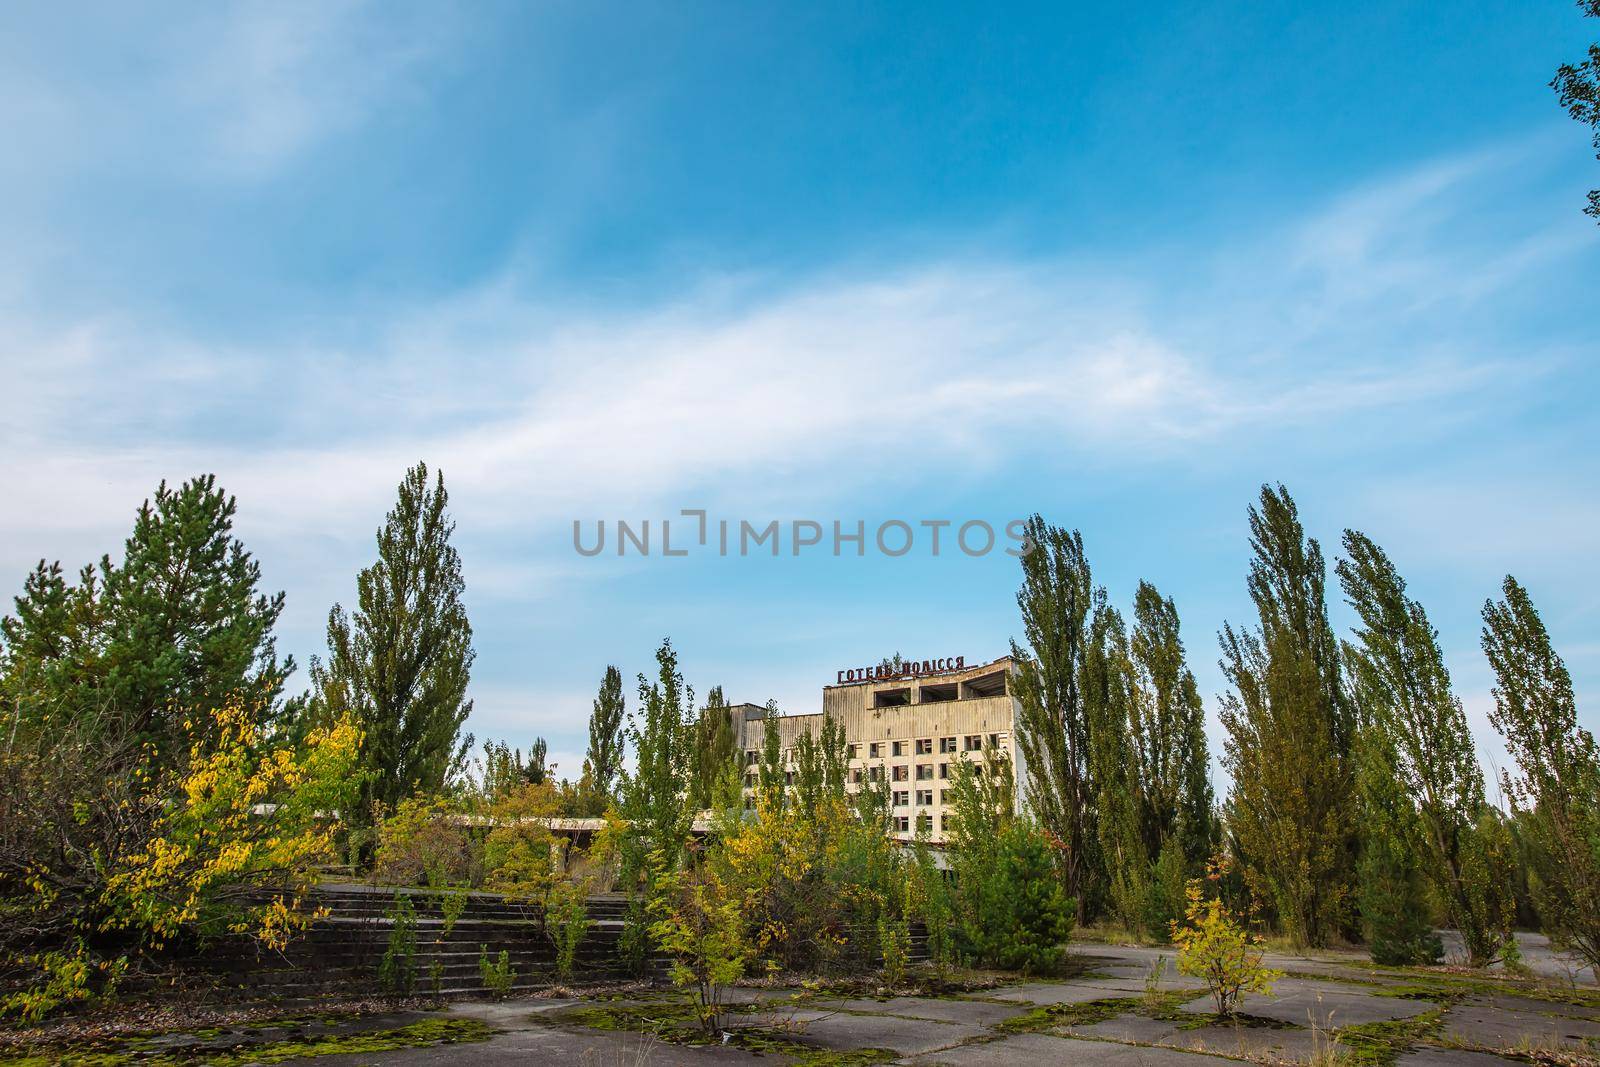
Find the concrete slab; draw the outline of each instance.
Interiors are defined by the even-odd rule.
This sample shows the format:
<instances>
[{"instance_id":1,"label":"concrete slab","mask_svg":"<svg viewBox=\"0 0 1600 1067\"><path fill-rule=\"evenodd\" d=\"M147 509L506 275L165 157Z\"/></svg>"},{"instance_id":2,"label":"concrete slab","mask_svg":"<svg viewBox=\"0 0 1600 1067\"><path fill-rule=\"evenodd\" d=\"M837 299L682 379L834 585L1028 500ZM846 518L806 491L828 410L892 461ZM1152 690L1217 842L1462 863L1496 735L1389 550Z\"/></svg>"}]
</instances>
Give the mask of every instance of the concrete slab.
<instances>
[{"instance_id":1,"label":"concrete slab","mask_svg":"<svg viewBox=\"0 0 1600 1067\"><path fill-rule=\"evenodd\" d=\"M1181 1048L1235 1058L1256 1059L1263 1057L1309 1061L1317 1045L1311 1030L1270 1028L1257 1026L1220 1024L1183 1031L1168 1040L1168 1044Z\"/></svg>"},{"instance_id":2,"label":"concrete slab","mask_svg":"<svg viewBox=\"0 0 1600 1067\"><path fill-rule=\"evenodd\" d=\"M1444 1017L1442 1029L1443 1035L1469 1044L1498 1049L1514 1049L1528 1045L1549 1044L1580 1046L1589 1040L1600 1040L1600 1022L1537 1012L1511 1010L1469 1000L1449 1010Z\"/></svg>"},{"instance_id":3,"label":"concrete slab","mask_svg":"<svg viewBox=\"0 0 1600 1067\"><path fill-rule=\"evenodd\" d=\"M1351 987L1343 987L1327 983L1304 982L1294 983L1284 979L1271 996L1251 995L1246 997L1239 1008L1242 1013L1302 1027L1314 1026L1324 1029L1411 1018L1437 1008L1433 1002L1377 996ZM1216 1009L1211 997L1203 997L1184 1005L1183 1010L1209 1014Z\"/></svg>"},{"instance_id":4,"label":"concrete slab","mask_svg":"<svg viewBox=\"0 0 1600 1067\"><path fill-rule=\"evenodd\" d=\"M837 1009L854 1012L901 1016L940 1021L972 1024L985 1026L994 1024L1017 1015L1026 1010L1024 1005L1013 1002L999 1003L945 998L895 997L882 1000L868 998L819 1000L811 1002L811 1006L821 1009Z\"/></svg>"},{"instance_id":5,"label":"concrete slab","mask_svg":"<svg viewBox=\"0 0 1600 1067\"><path fill-rule=\"evenodd\" d=\"M1503 1067L1523 1062L1494 1055L1463 1050L1431 1047L1424 1047L1403 1055L1397 1059L1395 1067Z\"/></svg>"},{"instance_id":6,"label":"concrete slab","mask_svg":"<svg viewBox=\"0 0 1600 1067\"><path fill-rule=\"evenodd\" d=\"M911 1063L950 1065L954 1067L1015 1067L1019 1065L1067 1063L1092 1067L1223 1067L1233 1062L1219 1057L1191 1053L1174 1049L1144 1047L1101 1041L1034 1034L1024 1034L986 1042L969 1044L912 1059Z\"/></svg>"},{"instance_id":7,"label":"concrete slab","mask_svg":"<svg viewBox=\"0 0 1600 1067\"><path fill-rule=\"evenodd\" d=\"M925 1054L989 1035L990 1031L978 1025L886 1016L837 1013L806 1018L785 1036L815 1047L840 1051L867 1048L893 1049L903 1056Z\"/></svg>"},{"instance_id":8,"label":"concrete slab","mask_svg":"<svg viewBox=\"0 0 1600 1067\"><path fill-rule=\"evenodd\" d=\"M998 989L989 994L996 999L1039 1005L1084 1003L1104 999L1137 995L1133 991L1102 983L1088 984L1086 979L1075 983L1061 982L1035 982Z\"/></svg>"},{"instance_id":9,"label":"concrete slab","mask_svg":"<svg viewBox=\"0 0 1600 1067\"><path fill-rule=\"evenodd\" d=\"M1146 1043L1181 1043L1182 1031L1177 1023L1134 1014L1124 1014L1112 1019L1088 1025L1070 1027L1070 1032L1077 1035L1115 1041Z\"/></svg>"}]
</instances>

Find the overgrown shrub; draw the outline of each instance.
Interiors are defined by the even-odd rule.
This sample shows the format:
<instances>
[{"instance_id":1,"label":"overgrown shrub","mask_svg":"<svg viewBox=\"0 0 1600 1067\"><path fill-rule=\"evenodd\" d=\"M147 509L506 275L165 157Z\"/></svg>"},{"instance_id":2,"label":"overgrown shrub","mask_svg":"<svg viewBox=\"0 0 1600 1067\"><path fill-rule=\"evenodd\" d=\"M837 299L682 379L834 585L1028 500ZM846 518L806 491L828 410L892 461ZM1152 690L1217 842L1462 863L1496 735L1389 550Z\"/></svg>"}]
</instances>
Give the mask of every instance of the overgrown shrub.
<instances>
[{"instance_id":1,"label":"overgrown shrub","mask_svg":"<svg viewBox=\"0 0 1600 1067\"><path fill-rule=\"evenodd\" d=\"M460 805L446 798L418 796L402 801L395 810L381 820L378 829L378 842L372 874L375 881L390 885L439 887L481 885L483 878L483 851Z\"/></svg>"},{"instance_id":2,"label":"overgrown shrub","mask_svg":"<svg viewBox=\"0 0 1600 1067\"><path fill-rule=\"evenodd\" d=\"M555 949L555 967L557 978L565 982L573 973L577 952L590 926L586 901L587 885L562 880L548 895L544 916L545 929Z\"/></svg>"},{"instance_id":3,"label":"overgrown shrub","mask_svg":"<svg viewBox=\"0 0 1600 1067\"><path fill-rule=\"evenodd\" d=\"M378 983L383 991L398 996L405 996L414 992L416 981L417 919L409 896L397 893L388 912L391 927L387 947L378 967Z\"/></svg>"},{"instance_id":4,"label":"overgrown shrub","mask_svg":"<svg viewBox=\"0 0 1600 1067\"><path fill-rule=\"evenodd\" d=\"M1178 965L1179 972L1203 980L1213 999L1219 1015L1233 1015L1242 996L1247 992L1270 993L1273 982L1282 973L1263 966L1263 953L1257 940L1249 935L1218 898L1206 896L1201 879L1190 881L1185 921L1173 924L1173 940L1179 950Z\"/></svg>"},{"instance_id":5,"label":"overgrown shrub","mask_svg":"<svg viewBox=\"0 0 1600 1067\"><path fill-rule=\"evenodd\" d=\"M496 958L491 960L488 954L487 945L481 945L479 965L481 982L489 993L500 1000L509 994L515 982L516 974L510 963L508 951L502 949Z\"/></svg>"}]
</instances>

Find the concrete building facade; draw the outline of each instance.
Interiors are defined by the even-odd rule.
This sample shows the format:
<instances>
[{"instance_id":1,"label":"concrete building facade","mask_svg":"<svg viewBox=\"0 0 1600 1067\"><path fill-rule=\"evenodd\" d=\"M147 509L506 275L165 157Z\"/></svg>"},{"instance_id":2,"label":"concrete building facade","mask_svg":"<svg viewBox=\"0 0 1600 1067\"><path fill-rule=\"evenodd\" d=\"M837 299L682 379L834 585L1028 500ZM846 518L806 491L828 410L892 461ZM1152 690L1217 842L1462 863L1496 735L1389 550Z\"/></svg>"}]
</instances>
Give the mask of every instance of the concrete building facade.
<instances>
[{"instance_id":1,"label":"concrete building facade","mask_svg":"<svg viewBox=\"0 0 1600 1067\"><path fill-rule=\"evenodd\" d=\"M821 711L777 717L785 772L793 779L795 746L804 732L819 736L826 715L843 725L849 748L848 790L855 792L870 782L883 781L890 792L894 834L909 839L922 828L935 843L944 840L951 799L950 791L957 762L964 759L981 765L984 752L993 748L1015 763L1013 733L1016 711L1010 656L968 668L963 659L925 660L900 669L870 668L839 672L840 683L823 687ZM747 797L753 795L756 768L762 759L765 708L744 703L731 708L740 746L745 752Z\"/></svg>"}]
</instances>

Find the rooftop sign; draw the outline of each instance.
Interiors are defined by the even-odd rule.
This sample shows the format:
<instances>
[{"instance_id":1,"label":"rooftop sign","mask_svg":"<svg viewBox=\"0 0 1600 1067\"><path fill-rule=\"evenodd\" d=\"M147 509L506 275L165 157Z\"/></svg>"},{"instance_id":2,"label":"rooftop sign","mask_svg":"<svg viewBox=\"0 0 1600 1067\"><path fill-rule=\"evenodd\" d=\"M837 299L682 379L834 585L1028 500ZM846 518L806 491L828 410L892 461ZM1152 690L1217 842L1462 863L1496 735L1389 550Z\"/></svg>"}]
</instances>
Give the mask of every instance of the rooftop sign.
<instances>
[{"instance_id":1,"label":"rooftop sign","mask_svg":"<svg viewBox=\"0 0 1600 1067\"><path fill-rule=\"evenodd\" d=\"M899 664L885 663L872 667L842 669L837 672L837 684L844 684L901 679L955 672L965 669L965 656L957 656L918 661L903 661Z\"/></svg>"}]
</instances>

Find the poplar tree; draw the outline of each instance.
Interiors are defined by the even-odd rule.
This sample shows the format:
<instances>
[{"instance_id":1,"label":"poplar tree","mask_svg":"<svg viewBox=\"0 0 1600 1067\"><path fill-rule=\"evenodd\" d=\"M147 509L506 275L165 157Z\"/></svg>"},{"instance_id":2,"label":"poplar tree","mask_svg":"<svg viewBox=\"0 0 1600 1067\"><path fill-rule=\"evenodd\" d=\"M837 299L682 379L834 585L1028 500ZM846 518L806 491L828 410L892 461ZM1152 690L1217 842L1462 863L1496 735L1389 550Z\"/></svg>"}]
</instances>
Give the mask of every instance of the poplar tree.
<instances>
[{"instance_id":1,"label":"poplar tree","mask_svg":"<svg viewBox=\"0 0 1600 1067\"><path fill-rule=\"evenodd\" d=\"M1389 732L1369 721L1359 730L1356 748L1357 813L1361 830L1357 875L1357 900L1371 959L1382 966L1436 963L1442 954L1442 940L1433 932L1423 867L1422 828L1418 812L1402 782L1399 753Z\"/></svg>"},{"instance_id":2,"label":"poplar tree","mask_svg":"<svg viewBox=\"0 0 1600 1067\"><path fill-rule=\"evenodd\" d=\"M1588 126L1594 131L1591 142L1600 159L1600 42L1589 44L1585 58L1577 63L1565 63L1560 66L1549 84L1556 91L1560 105L1572 119ZM1585 213L1600 222L1600 188L1589 192ZM1578 5L1586 16L1600 18L1600 0L1579 0Z\"/></svg>"},{"instance_id":3,"label":"poplar tree","mask_svg":"<svg viewBox=\"0 0 1600 1067\"><path fill-rule=\"evenodd\" d=\"M778 721L780 714L775 701L769 700L766 705L763 720L763 742L758 771L757 787L760 795L766 803L774 807L781 807L786 801L786 776L781 747L781 739Z\"/></svg>"},{"instance_id":4,"label":"poplar tree","mask_svg":"<svg viewBox=\"0 0 1600 1067\"><path fill-rule=\"evenodd\" d=\"M1235 785L1228 804L1229 823L1253 888L1274 907L1285 932L1296 945L1324 946L1345 927L1354 875L1354 827L1353 722L1342 684L1337 644L1327 617L1324 561L1317 541L1306 538L1293 501L1282 485L1262 487L1259 504L1249 510L1253 558L1247 586L1258 615L1258 629L1237 632L1227 623L1220 634L1222 669L1233 690L1222 697L1221 718L1228 735L1224 758Z\"/></svg>"},{"instance_id":5,"label":"poplar tree","mask_svg":"<svg viewBox=\"0 0 1600 1067\"><path fill-rule=\"evenodd\" d=\"M1097 842L1093 813L1095 791L1090 768L1090 716L1081 687L1095 597L1091 572L1079 533L1047 525L1037 513L1027 521L1027 538L1036 548L1021 557L1023 583L1017 595L1027 647L1011 642L1018 706L1015 733L1028 807L1044 829L1057 839L1057 860L1068 894L1076 900L1080 923L1085 916Z\"/></svg>"},{"instance_id":6,"label":"poplar tree","mask_svg":"<svg viewBox=\"0 0 1600 1067\"><path fill-rule=\"evenodd\" d=\"M1143 831L1148 799L1134 739L1134 674L1122 615L1102 602L1096 603L1085 653L1081 688L1091 720L1089 732L1091 779L1095 788L1095 830L1107 880L1106 889L1111 905L1124 925L1135 932L1145 933L1149 921L1151 857Z\"/></svg>"},{"instance_id":7,"label":"poplar tree","mask_svg":"<svg viewBox=\"0 0 1600 1067\"><path fill-rule=\"evenodd\" d=\"M406 798L441 793L463 768L472 737L460 734L473 703L465 697L473 661L472 632L462 600L464 583L459 555L449 542L455 526L446 513L448 496L439 473L430 489L427 466L420 463L408 471L399 486L397 502L377 534L378 559L358 574L356 611L348 615L337 603L328 615L328 662L312 661L314 717L328 722L348 712L363 732L360 760L364 772L358 821L395 808Z\"/></svg>"},{"instance_id":8,"label":"poplar tree","mask_svg":"<svg viewBox=\"0 0 1600 1067\"><path fill-rule=\"evenodd\" d=\"M736 751L737 737L732 716L720 686L714 686L708 692L705 705L700 711L695 727L695 742L696 772L691 804L699 811L711 807L715 791L728 766L734 763L738 755Z\"/></svg>"},{"instance_id":9,"label":"poplar tree","mask_svg":"<svg viewBox=\"0 0 1600 1067\"><path fill-rule=\"evenodd\" d=\"M627 876L652 878L662 871L678 868L692 828L694 811L687 802L694 782L693 719L694 693L680 672L677 654L667 638L656 652L657 672L654 678L638 675L639 709L629 731L637 761L634 770L622 772L619 809L629 825L628 838L630 845L623 857Z\"/></svg>"},{"instance_id":10,"label":"poplar tree","mask_svg":"<svg viewBox=\"0 0 1600 1067\"><path fill-rule=\"evenodd\" d=\"M1152 931L1165 931L1183 912L1186 881L1204 874L1206 863L1220 845L1211 780L1204 708L1193 673L1187 664L1176 605L1149 582L1141 581L1134 600L1134 626L1129 643L1135 678L1130 735L1144 799L1142 831L1148 853L1155 865L1148 923Z\"/></svg>"},{"instance_id":11,"label":"poplar tree","mask_svg":"<svg viewBox=\"0 0 1600 1067\"><path fill-rule=\"evenodd\" d=\"M1406 879L1379 873L1380 860L1403 861L1396 848L1410 839L1392 820L1380 817L1383 808L1415 805L1419 862L1450 925L1461 933L1471 967L1486 966L1496 958L1511 936L1514 907L1509 841L1487 806L1484 780L1462 703L1454 694L1437 635L1422 605L1408 596L1404 580L1382 549L1363 533L1347 529L1343 539L1345 557L1336 568L1345 597L1361 621L1345 650L1354 701L1366 731L1374 735L1361 749L1374 766L1363 770L1363 833L1373 845L1363 845L1363 878L1395 883ZM1394 894L1392 889L1377 888L1363 891L1363 912L1366 916Z\"/></svg>"},{"instance_id":12,"label":"poplar tree","mask_svg":"<svg viewBox=\"0 0 1600 1067\"><path fill-rule=\"evenodd\" d=\"M1502 585L1503 600L1484 603L1482 645L1496 676L1491 722L1502 735L1520 773L1502 772L1502 779L1537 879L1531 879L1534 899L1545 929L1556 947L1576 952L1593 968L1600 968L1600 758L1593 735L1578 724L1572 681L1525 589L1509 574Z\"/></svg>"},{"instance_id":13,"label":"poplar tree","mask_svg":"<svg viewBox=\"0 0 1600 1067\"><path fill-rule=\"evenodd\" d=\"M593 814L602 813L613 798L613 793L622 765L627 726L621 674L617 667L608 665L593 704L589 725L589 740L585 763L585 772L597 810Z\"/></svg>"}]
</instances>

